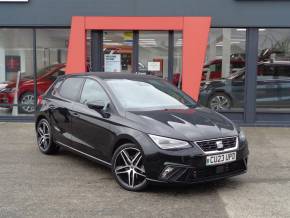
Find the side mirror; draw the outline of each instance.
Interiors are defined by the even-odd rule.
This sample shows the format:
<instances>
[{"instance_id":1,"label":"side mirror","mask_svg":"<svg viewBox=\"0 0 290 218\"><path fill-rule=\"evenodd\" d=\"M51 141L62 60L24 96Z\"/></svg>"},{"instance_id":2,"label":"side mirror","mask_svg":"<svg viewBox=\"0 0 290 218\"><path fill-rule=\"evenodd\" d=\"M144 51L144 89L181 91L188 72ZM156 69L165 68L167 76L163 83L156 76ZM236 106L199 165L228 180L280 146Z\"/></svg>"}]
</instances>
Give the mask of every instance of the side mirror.
<instances>
[{"instance_id":1,"label":"side mirror","mask_svg":"<svg viewBox=\"0 0 290 218\"><path fill-rule=\"evenodd\" d=\"M110 117L110 113L107 112L107 110L109 107L109 102L102 101L98 101L96 102L91 102L87 103L87 107L96 111L101 114L104 118L108 118Z\"/></svg>"},{"instance_id":2,"label":"side mirror","mask_svg":"<svg viewBox=\"0 0 290 218\"><path fill-rule=\"evenodd\" d=\"M100 102L102 101L98 102L91 102L87 103L88 108L99 111L99 110L103 110L105 106L105 102Z\"/></svg>"}]
</instances>

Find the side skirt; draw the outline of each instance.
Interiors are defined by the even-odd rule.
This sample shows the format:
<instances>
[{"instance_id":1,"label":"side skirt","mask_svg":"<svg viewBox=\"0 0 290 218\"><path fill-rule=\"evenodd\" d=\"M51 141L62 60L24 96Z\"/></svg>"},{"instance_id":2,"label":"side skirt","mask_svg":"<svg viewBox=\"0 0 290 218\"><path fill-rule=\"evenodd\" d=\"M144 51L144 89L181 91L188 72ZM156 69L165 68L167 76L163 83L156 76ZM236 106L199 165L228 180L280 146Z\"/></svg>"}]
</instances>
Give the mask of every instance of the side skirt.
<instances>
[{"instance_id":1,"label":"side skirt","mask_svg":"<svg viewBox=\"0 0 290 218\"><path fill-rule=\"evenodd\" d=\"M107 167L111 168L111 163L105 161L95 157L86 153L71 147L72 146L69 146L65 144L58 141L56 141L56 143L74 152L84 156L97 162Z\"/></svg>"}]
</instances>

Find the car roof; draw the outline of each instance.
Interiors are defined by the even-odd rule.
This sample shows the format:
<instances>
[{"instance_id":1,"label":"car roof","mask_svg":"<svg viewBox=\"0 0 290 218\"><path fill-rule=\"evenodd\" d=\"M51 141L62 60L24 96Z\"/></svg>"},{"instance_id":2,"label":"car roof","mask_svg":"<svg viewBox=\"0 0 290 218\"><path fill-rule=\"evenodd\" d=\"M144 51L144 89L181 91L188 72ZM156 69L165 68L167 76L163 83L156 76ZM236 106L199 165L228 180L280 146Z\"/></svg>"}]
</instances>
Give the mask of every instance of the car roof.
<instances>
[{"instance_id":1,"label":"car roof","mask_svg":"<svg viewBox=\"0 0 290 218\"><path fill-rule=\"evenodd\" d=\"M83 72L85 73L69 74L65 75L68 77L81 76L96 77L103 80L110 79L133 79L140 80L145 79L143 80L150 79L163 79L158 77L150 75L143 75L131 73L125 73L107 72Z\"/></svg>"}]
</instances>

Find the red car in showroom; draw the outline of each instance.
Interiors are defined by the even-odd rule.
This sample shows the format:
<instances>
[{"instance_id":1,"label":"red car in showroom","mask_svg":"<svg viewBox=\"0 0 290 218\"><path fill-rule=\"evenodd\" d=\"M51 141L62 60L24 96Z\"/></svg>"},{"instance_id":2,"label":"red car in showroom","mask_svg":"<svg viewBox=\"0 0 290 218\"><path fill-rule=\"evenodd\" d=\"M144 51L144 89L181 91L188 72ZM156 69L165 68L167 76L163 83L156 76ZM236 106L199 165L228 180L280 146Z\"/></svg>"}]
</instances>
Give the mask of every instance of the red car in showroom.
<instances>
[{"instance_id":1,"label":"red car in showroom","mask_svg":"<svg viewBox=\"0 0 290 218\"><path fill-rule=\"evenodd\" d=\"M19 113L33 113L35 109L34 106L34 84L33 75L27 75L23 74L20 79L18 91L17 96L17 102L19 105ZM50 86L55 80L59 76L65 74L65 64L55 64L42 69L37 72L37 94L40 95L44 93ZM14 80L0 83L0 107L12 108L14 103L14 98L16 94L16 79Z\"/></svg>"}]
</instances>

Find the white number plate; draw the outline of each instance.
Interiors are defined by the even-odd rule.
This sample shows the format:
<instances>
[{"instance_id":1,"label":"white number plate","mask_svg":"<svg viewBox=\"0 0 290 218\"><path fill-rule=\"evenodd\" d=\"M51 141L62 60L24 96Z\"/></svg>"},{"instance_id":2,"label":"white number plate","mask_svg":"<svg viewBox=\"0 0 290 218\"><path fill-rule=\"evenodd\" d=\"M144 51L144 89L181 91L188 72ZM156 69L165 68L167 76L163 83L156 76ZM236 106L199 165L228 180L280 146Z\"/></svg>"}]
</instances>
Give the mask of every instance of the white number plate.
<instances>
[{"instance_id":1,"label":"white number plate","mask_svg":"<svg viewBox=\"0 0 290 218\"><path fill-rule=\"evenodd\" d=\"M218 155L207 156L206 159L206 166L210 166L215 165L222 164L234 161L236 160L236 152L230 152L232 153L216 154Z\"/></svg>"}]
</instances>

